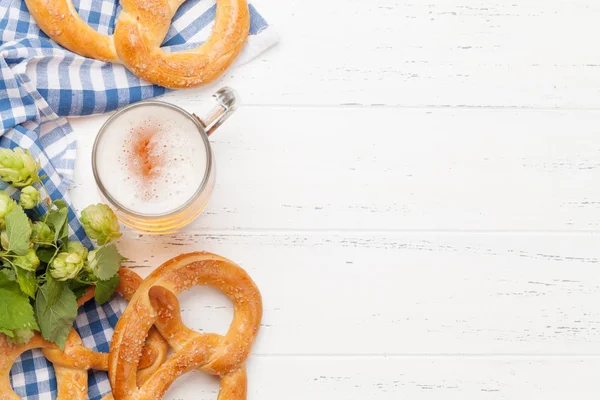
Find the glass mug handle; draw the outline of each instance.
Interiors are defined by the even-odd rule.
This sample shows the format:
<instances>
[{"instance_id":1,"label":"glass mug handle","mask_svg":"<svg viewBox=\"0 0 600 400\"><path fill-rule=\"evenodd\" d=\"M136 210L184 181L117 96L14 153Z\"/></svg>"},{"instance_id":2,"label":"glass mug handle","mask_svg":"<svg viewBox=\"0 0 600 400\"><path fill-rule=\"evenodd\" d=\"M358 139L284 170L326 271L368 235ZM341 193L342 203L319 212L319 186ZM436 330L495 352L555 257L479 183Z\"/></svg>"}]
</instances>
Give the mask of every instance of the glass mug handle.
<instances>
[{"instance_id":1,"label":"glass mug handle","mask_svg":"<svg viewBox=\"0 0 600 400\"><path fill-rule=\"evenodd\" d=\"M223 87L212 96L216 104L209 111L205 113L203 117L198 117L195 113L194 115L203 127L207 135L211 135L237 108L239 101L239 97L233 89L228 87Z\"/></svg>"}]
</instances>

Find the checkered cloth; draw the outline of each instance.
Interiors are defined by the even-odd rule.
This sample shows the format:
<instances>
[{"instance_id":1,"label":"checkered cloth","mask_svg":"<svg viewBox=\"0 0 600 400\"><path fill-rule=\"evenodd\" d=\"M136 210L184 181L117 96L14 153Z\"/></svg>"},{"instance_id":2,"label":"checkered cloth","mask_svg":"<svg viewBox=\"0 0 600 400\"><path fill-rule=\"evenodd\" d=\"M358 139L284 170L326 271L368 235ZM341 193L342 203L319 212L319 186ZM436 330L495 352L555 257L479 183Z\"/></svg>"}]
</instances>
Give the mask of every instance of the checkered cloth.
<instances>
[{"instance_id":1,"label":"checkered cloth","mask_svg":"<svg viewBox=\"0 0 600 400\"><path fill-rule=\"evenodd\" d=\"M166 89L146 83L135 77L122 66L84 58L62 48L40 31L30 16L23 0L0 0L0 147L21 147L29 149L41 162L45 186L52 199L64 199L69 204L68 189L72 180L76 153L76 145L68 121L63 117L108 112L130 103L164 94ZM187 0L177 12L163 44L170 51L186 49L204 41L211 32L216 6L214 0ZM12 387L25 399L50 399L56 397L56 382L53 368L39 351L26 352L11 370ZM80 309L75 325L86 346L97 351L108 352L112 331L122 310L119 300L115 299L101 307L91 302ZM111 34L120 8L117 0L74 0L74 4L82 18L101 33ZM236 64L244 64L278 41L277 36L254 7L250 4L251 18L250 38ZM89 375L89 398L99 399L110 390L106 372L92 371ZM90 248L91 244L70 207L69 218L71 234Z\"/></svg>"}]
</instances>

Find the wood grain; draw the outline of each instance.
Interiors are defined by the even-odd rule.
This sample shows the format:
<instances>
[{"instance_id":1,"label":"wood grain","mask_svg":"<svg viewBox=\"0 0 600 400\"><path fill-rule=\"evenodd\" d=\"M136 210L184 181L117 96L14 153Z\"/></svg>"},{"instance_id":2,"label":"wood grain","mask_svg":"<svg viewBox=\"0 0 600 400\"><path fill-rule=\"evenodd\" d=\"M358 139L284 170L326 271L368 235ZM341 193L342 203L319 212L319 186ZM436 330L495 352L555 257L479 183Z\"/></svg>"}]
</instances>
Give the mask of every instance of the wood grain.
<instances>
[{"instance_id":1,"label":"wood grain","mask_svg":"<svg viewBox=\"0 0 600 400\"><path fill-rule=\"evenodd\" d=\"M258 4L281 34L281 43L254 62L229 72L214 88L225 82L238 88L248 103L256 105L334 105L349 104L366 105L459 107L596 108L600 107L600 54L589 47L600 34L598 19L600 3L589 0L444 0L428 1L400 0L340 1L302 0L266 0ZM202 100L201 91L186 94L189 98ZM179 93L167 96L173 100L181 100Z\"/></svg>"},{"instance_id":2,"label":"wood grain","mask_svg":"<svg viewBox=\"0 0 600 400\"><path fill-rule=\"evenodd\" d=\"M248 271L261 290L264 302L263 324L253 352L257 355L351 354L372 355L441 354L523 354L600 355L600 310L592 305L600 302L600 277L597 272L599 238L592 234L571 235L435 234L347 234L252 234L181 234L165 237L127 235L119 246L125 256L134 260L127 264L144 276L165 260L184 252L204 250L228 256ZM225 334L231 319L231 305L225 297L207 289L195 289L181 297L184 322L193 329Z\"/></svg>"},{"instance_id":3,"label":"wood grain","mask_svg":"<svg viewBox=\"0 0 600 400\"><path fill-rule=\"evenodd\" d=\"M292 400L326 400L330 399L357 400L371 399L386 400L408 399L413 400L432 400L465 399L495 400L534 399L560 400L570 398L594 400L600 391L600 385L596 377L600 364L597 359L581 358L530 358L498 359L476 358L414 358L311 357L307 358L271 357L254 357L249 360L248 372L250 379L248 400L256 400L285 398ZM198 373L191 373L178 380L178 387L173 387L167 394L168 399L181 399L212 400L216 398L217 384Z\"/></svg>"},{"instance_id":4,"label":"wood grain","mask_svg":"<svg viewBox=\"0 0 600 400\"><path fill-rule=\"evenodd\" d=\"M596 231L600 226L600 143L597 139L600 127L600 111L562 111L387 109L254 108L243 107L211 138L217 163L217 184L208 208L190 229L197 230L301 229L306 230L357 230L584 231ZM81 207L98 200L89 159L94 136L104 118L73 120L80 150L73 193L76 205ZM177 104L192 110L194 105L183 97Z\"/></svg>"},{"instance_id":5,"label":"wood grain","mask_svg":"<svg viewBox=\"0 0 600 400\"><path fill-rule=\"evenodd\" d=\"M162 262L185 251L208 250L229 257L248 270L263 292L265 310L263 325L249 363L249 399L439 400L454 399L596 399L600 393L597 372L600 366L600 185L600 87L600 52L594 50L593 39L600 34L600 3L587 0L441 0L422 2L405 0L337 1L264 0L256 5L281 34L282 42L250 64L228 71L223 78L209 87L167 94L163 99L200 114L212 92L227 84L240 92L243 107L211 138L217 162L217 182L211 202L200 218L177 235L155 237L127 231L119 245L132 267L144 276ZM231 303L213 290L201 288L180 295L185 323L199 331L224 333L231 319ZM107 116L71 120L78 139L79 156L72 196L78 209L99 200L91 175L90 155L93 138ZM168 392L167 399L216 399L216 380L192 372Z\"/></svg>"}]
</instances>

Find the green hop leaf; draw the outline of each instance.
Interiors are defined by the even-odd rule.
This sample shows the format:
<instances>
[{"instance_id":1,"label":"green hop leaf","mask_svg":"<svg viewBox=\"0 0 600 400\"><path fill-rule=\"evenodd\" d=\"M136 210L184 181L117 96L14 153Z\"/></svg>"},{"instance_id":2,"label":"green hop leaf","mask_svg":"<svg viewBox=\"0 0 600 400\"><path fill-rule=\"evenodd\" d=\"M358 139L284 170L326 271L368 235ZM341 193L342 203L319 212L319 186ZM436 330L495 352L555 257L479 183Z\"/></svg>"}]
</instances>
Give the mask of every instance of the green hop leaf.
<instances>
[{"instance_id":1,"label":"green hop leaf","mask_svg":"<svg viewBox=\"0 0 600 400\"><path fill-rule=\"evenodd\" d=\"M96 250L91 251L88 256L88 262L86 269L91 275L96 277L100 280L110 280L118 271L124 258L119 253L115 245L108 245Z\"/></svg>"},{"instance_id":2,"label":"green hop leaf","mask_svg":"<svg viewBox=\"0 0 600 400\"><path fill-rule=\"evenodd\" d=\"M64 290L65 282L56 280L51 274L47 274L46 287L47 285L46 309L53 306L58 300L62 294L63 290Z\"/></svg>"},{"instance_id":3,"label":"green hop leaf","mask_svg":"<svg viewBox=\"0 0 600 400\"><path fill-rule=\"evenodd\" d=\"M31 227L29 219L20 206L15 206L11 212L7 215L5 219L8 243L8 250L13 252L18 255L26 255L29 249L29 239L31 235Z\"/></svg>"},{"instance_id":4,"label":"green hop leaf","mask_svg":"<svg viewBox=\"0 0 600 400\"><path fill-rule=\"evenodd\" d=\"M35 294L38 287L37 279L35 272L22 269L17 267L16 272L18 283L22 292L31 298L35 298Z\"/></svg>"},{"instance_id":5,"label":"green hop leaf","mask_svg":"<svg viewBox=\"0 0 600 400\"><path fill-rule=\"evenodd\" d=\"M39 247L36 251L36 253L39 259L43 262L47 264L49 264L52 260L57 252L57 249L56 249L52 247Z\"/></svg>"},{"instance_id":6,"label":"green hop leaf","mask_svg":"<svg viewBox=\"0 0 600 400\"><path fill-rule=\"evenodd\" d=\"M67 221L68 215L68 208L62 208L57 210L50 210L47 215L46 221L49 226L55 233L53 242L54 240L55 244L59 239L62 239L68 236L68 225Z\"/></svg>"},{"instance_id":7,"label":"green hop leaf","mask_svg":"<svg viewBox=\"0 0 600 400\"><path fill-rule=\"evenodd\" d=\"M61 294L55 303L51 306L47 306L48 300L48 286L45 284L38 289L35 304L35 310L36 316L42 335L45 339L53 342L57 344L61 350L64 350L65 343L70 330L77 315L77 302L74 293L66 286L64 286Z\"/></svg>"},{"instance_id":8,"label":"green hop leaf","mask_svg":"<svg viewBox=\"0 0 600 400\"><path fill-rule=\"evenodd\" d=\"M40 200L40 195L37 189L32 186L26 186L21 190L20 199L20 205L25 209L33 209L39 204Z\"/></svg>"},{"instance_id":9,"label":"green hop leaf","mask_svg":"<svg viewBox=\"0 0 600 400\"><path fill-rule=\"evenodd\" d=\"M16 276L14 280L10 275L11 274L6 273L6 269L5 271L4 269L0 275L0 289L10 290L11 291L16 294L22 294L22 293L17 282L16 281Z\"/></svg>"},{"instance_id":10,"label":"green hop leaf","mask_svg":"<svg viewBox=\"0 0 600 400\"><path fill-rule=\"evenodd\" d=\"M60 199L59 200L55 200L51 203L58 209L68 208L67 207L67 205L65 201Z\"/></svg>"},{"instance_id":11,"label":"green hop leaf","mask_svg":"<svg viewBox=\"0 0 600 400\"><path fill-rule=\"evenodd\" d=\"M81 298L86 291L89 285L88 283L84 283L79 281L72 280L65 282L60 282L64 284L66 283L73 292L75 295L77 299Z\"/></svg>"},{"instance_id":12,"label":"green hop leaf","mask_svg":"<svg viewBox=\"0 0 600 400\"><path fill-rule=\"evenodd\" d=\"M29 271L35 272L40 264L40 261L37 255L35 250L31 248L27 252L26 254L21 256L17 256L12 259L12 263L16 266L22 269Z\"/></svg>"},{"instance_id":13,"label":"green hop leaf","mask_svg":"<svg viewBox=\"0 0 600 400\"><path fill-rule=\"evenodd\" d=\"M32 228L31 241L36 244L43 247L48 247L53 246L53 243L55 235L54 231L45 223L42 221L38 221L33 223Z\"/></svg>"},{"instance_id":14,"label":"green hop leaf","mask_svg":"<svg viewBox=\"0 0 600 400\"><path fill-rule=\"evenodd\" d=\"M6 216L15 208L16 202L12 199L8 193L4 191L0 191L0 225L4 226Z\"/></svg>"},{"instance_id":15,"label":"green hop leaf","mask_svg":"<svg viewBox=\"0 0 600 400\"><path fill-rule=\"evenodd\" d=\"M117 218L113 211L106 204L98 204L89 206L82 211L80 220L87 235L91 238L97 240L98 244L102 246L103 245L117 239L122 236Z\"/></svg>"},{"instance_id":16,"label":"green hop leaf","mask_svg":"<svg viewBox=\"0 0 600 400\"><path fill-rule=\"evenodd\" d=\"M14 343L19 345L28 343L33 337L35 333L32 329L16 329L12 332L14 332L14 337L10 340L14 342Z\"/></svg>"},{"instance_id":17,"label":"green hop leaf","mask_svg":"<svg viewBox=\"0 0 600 400\"><path fill-rule=\"evenodd\" d=\"M14 341L19 341L25 339L24 331L39 329L35 319L33 309L27 296L21 292L18 284L8 279L4 274L0 274L0 332L5 334Z\"/></svg>"},{"instance_id":18,"label":"green hop leaf","mask_svg":"<svg viewBox=\"0 0 600 400\"><path fill-rule=\"evenodd\" d=\"M119 285L120 281L120 276L117 274L107 280L103 281L98 281L95 283L96 287L95 292L95 299L98 304L103 304L109 300L112 296L114 292Z\"/></svg>"},{"instance_id":19,"label":"green hop leaf","mask_svg":"<svg viewBox=\"0 0 600 400\"><path fill-rule=\"evenodd\" d=\"M39 162L36 161L28 150L24 150L20 148L16 148L13 150L5 148L0 148L0 180L10 183L16 187L23 187L28 186L39 180L38 171L40 167Z\"/></svg>"},{"instance_id":20,"label":"green hop leaf","mask_svg":"<svg viewBox=\"0 0 600 400\"><path fill-rule=\"evenodd\" d=\"M11 265L10 268L11 269L4 269L0 270L0 283L2 280L2 278L6 280L7 279L10 281L16 282L17 281L17 277Z\"/></svg>"}]
</instances>

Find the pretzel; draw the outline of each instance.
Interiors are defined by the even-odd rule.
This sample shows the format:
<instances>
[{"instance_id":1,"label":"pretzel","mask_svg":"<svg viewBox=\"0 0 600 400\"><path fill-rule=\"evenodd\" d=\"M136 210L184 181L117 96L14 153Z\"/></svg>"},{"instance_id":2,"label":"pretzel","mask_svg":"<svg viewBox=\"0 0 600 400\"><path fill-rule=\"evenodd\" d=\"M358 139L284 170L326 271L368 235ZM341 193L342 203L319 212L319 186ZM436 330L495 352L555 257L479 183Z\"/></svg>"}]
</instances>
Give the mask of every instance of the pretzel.
<instances>
[{"instance_id":1,"label":"pretzel","mask_svg":"<svg viewBox=\"0 0 600 400\"><path fill-rule=\"evenodd\" d=\"M245 271L231 261L217 255L201 252L181 255L165 262L144 280L130 302L116 326L109 354L109 377L115 400L134 399L140 400L161 398L176 378L191 370L200 370L220 377L221 385L218 400L246 400L246 372L244 364L258 331L262 315L262 300L258 289ZM181 320L176 294L197 285L208 285L221 290L233 301L234 317L228 332L225 336L214 334L200 334L185 327ZM153 324L176 352L151 375L143 385L138 387L132 373L136 370L142 348L141 343L148 330Z\"/></svg>"},{"instance_id":2,"label":"pretzel","mask_svg":"<svg viewBox=\"0 0 600 400\"><path fill-rule=\"evenodd\" d=\"M106 36L96 31L80 18L71 0L25 0L28 9L42 31L65 48L83 56L110 62L121 62L136 75L149 82L169 88L182 88L198 86L215 80L231 65L241 51L249 33L250 21L249 9L246 0L217 0L216 18L211 36L205 43L189 50L171 53L164 52L160 46L168 31L172 18L179 7L185 0L121 0L122 10L119 16L112 36Z\"/></svg>"},{"instance_id":3,"label":"pretzel","mask_svg":"<svg viewBox=\"0 0 600 400\"><path fill-rule=\"evenodd\" d=\"M54 366L57 382L58 399L64 399L83 400L87 399L88 369L108 370L108 354L104 353L94 352L84 347L81 339L75 329L71 329L67 338L64 353L54 343L47 341L37 332L27 344L19 345L12 344L5 335L0 335L0 400L17 400L21 398L12 390L9 377L11 366L22 353L32 349L39 348ZM142 383L165 361L167 353L167 344L155 329L151 329L143 350L143 355L137 375L138 382ZM130 300L142 279L134 272L123 267L119 272L121 280L116 292L123 296L126 300ZM79 307L94 296L95 287L89 287L84 294L78 301Z\"/></svg>"}]
</instances>

